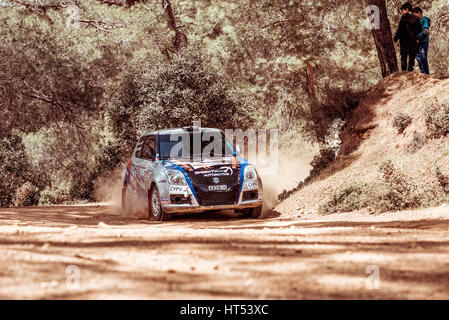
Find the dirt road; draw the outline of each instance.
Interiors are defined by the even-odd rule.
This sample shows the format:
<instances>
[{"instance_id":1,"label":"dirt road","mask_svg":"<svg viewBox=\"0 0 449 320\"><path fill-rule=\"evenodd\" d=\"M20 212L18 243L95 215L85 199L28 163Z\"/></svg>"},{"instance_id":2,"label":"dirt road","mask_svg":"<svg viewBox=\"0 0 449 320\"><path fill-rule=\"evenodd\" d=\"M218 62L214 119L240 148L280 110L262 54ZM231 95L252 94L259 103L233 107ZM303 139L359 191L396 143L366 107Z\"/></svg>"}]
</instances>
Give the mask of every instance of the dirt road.
<instances>
[{"instance_id":1,"label":"dirt road","mask_svg":"<svg viewBox=\"0 0 449 320\"><path fill-rule=\"evenodd\" d=\"M0 298L65 299L141 298L146 299L270 299L397 298L449 298L449 209L444 207L418 212L407 212L378 215L338 215L325 217L309 216L293 219L243 220L233 218L231 214L219 214L181 217L173 221L160 223L123 217L115 207L98 206L48 207L0 210Z\"/></svg>"}]
</instances>

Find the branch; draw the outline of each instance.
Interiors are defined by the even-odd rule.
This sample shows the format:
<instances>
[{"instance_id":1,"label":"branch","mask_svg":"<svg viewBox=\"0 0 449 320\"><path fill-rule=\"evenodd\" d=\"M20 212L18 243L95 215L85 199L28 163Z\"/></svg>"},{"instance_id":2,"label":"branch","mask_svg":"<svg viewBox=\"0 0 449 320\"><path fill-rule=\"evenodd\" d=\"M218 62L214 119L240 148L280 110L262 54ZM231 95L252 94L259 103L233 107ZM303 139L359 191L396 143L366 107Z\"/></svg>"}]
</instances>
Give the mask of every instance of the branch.
<instances>
[{"instance_id":1,"label":"branch","mask_svg":"<svg viewBox=\"0 0 449 320\"><path fill-rule=\"evenodd\" d=\"M175 32L175 35L172 40L172 45L175 51L179 51L180 48L182 44L182 42L186 42L187 44L187 36L179 30L182 27L177 25L175 17L173 11L172 6L169 0L162 0L163 13L164 12L168 13L167 14L169 27Z\"/></svg>"},{"instance_id":2,"label":"branch","mask_svg":"<svg viewBox=\"0 0 449 320\"><path fill-rule=\"evenodd\" d=\"M81 23L85 23L88 25L100 30L108 32L111 32L112 29L117 28L121 28L125 26L123 23L115 22L111 22L102 20L86 19L80 19L79 22Z\"/></svg>"},{"instance_id":3,"label":"branch","mask_svg":"<svg viewBox=\"0 0 449 320\"><path fill-rule=\"evenodd\" d=\"M87 148L87 150L91 150L89 144L87 144L87 140L81 129L86 129L70 117L68 113L71 110L67 110L67 108L62 104L52 97L46 95L40 91L31 86L25 81L24 80L24 84L34 92L34 94L28 94L29 97L40 100L41 101L47 103L52 106L59 108L62 112L64 116L64 118L74 126L78 133L83 139L83 141Z\"/></svg>"},{"instance_id":4,"label":"branch","mask_svg":"<svg viewBox=\"0 0 449 320\"><path fill-rule=\"evenodd\" d=\"M144 2L141 0L98 0L98 1L108 5L123 6L130 7L136 3L140 2Z\"/></svg>"}]
</instances>

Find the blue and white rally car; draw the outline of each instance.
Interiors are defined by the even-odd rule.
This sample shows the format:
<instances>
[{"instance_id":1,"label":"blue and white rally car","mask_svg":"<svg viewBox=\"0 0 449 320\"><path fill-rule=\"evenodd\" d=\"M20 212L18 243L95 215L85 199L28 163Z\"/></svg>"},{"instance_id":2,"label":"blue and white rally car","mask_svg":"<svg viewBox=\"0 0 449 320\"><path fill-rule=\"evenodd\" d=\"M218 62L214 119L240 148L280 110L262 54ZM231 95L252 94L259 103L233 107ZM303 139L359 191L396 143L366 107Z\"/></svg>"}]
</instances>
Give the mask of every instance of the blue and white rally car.
<instances>
[{"instance_id":1,"label":"blue and white rally car","mask_svg":"<svg viewBox=\"0 0 449 320\"><path fill-rule=\"evenodd\" d=\"M254 166L250 164L239 153L238 148L234 149L221 130L209 128L187 127L181 128L155 131L144 134L139 140L135 148L126 170L122 192L122 208L127 211L134 203L139 201L148 204L148 218L152 220L167 220L177 213L199 212L215 210L233 210L242 217L249 218L258 218L262 212L263 194L262 182Z\"/></svg>"}]
</instances>

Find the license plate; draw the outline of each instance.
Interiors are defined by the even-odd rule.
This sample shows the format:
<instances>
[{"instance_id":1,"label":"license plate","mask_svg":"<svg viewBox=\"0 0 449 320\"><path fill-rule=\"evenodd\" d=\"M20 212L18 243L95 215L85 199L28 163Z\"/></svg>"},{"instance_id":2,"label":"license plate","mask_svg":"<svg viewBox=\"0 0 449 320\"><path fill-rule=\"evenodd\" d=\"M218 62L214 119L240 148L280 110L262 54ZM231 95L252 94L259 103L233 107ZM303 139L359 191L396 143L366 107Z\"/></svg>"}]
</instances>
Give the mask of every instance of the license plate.
<instances>
[{"instance_id":1,"label":"license plate","mask_svg":"<svg viewBox=\"0 0 449 320\"><path fill-rule=\"evenodd\" d=\"M210 185L209 187L208 185L208 190L211 191L227 191L227 185Z\"/></svg>"}]
</instances>

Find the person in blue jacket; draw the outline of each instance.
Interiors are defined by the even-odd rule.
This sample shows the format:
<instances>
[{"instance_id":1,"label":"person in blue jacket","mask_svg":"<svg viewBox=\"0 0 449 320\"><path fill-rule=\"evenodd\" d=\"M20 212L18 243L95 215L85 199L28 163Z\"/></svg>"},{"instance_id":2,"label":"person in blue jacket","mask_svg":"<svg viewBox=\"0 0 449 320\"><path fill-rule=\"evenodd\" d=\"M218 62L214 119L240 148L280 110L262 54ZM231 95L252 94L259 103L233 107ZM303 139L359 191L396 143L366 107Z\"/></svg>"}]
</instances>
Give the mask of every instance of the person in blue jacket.
<instances>
[{"instance_id":1,"label":"person in blue jacket","mask_svg":"<svg viewBox=\"0 0 449 320\"><path fill-rule=\"evenodd\" d=\"M422 28L422 32L418 34L418 43L419 41L416 59L418 62L421 72L425 74L429 74L428 52L429 44L429 36L430 22L431 20L427 17L423 16L422 8L416 7L413 10L413 14L417 16L420 20Z\"/></svg>"}]
</instances>

